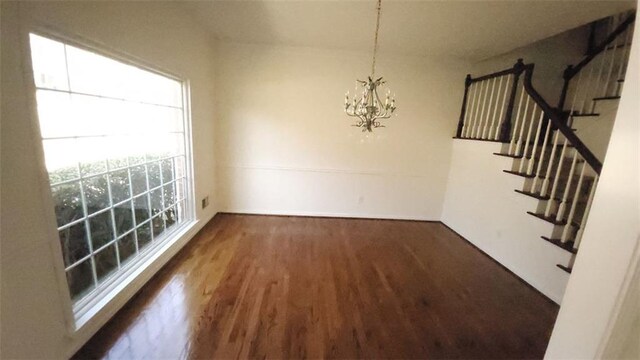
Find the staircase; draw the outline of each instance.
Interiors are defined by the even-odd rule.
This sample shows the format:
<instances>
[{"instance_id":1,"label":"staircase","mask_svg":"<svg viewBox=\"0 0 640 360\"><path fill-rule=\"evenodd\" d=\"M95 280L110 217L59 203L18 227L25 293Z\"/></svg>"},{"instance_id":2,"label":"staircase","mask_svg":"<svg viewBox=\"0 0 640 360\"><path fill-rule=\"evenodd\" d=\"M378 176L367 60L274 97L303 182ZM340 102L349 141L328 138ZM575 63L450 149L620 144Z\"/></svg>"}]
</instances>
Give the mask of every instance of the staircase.
<instances>
[{"instance_id":1,"label":"staircase","mask_svg":"<svg viewBox=\"0 0 640 360\"><path fill-rule=\"evenodd\" d=\"M524 178L524 186L514 192L537 200L537 206L527 212L534 221L542 221L552 224L552 232L540 236L543 240L555 245L572 254L568 263L556 265L570 274L577 253L596 188L624 81L632 37L635 12L627 12L593 22L588 53L575 65L569 65L563 75L564 85L556 107L552 107L534 88L531 81L535 66L519 59L512 68L475 78L467 74L461 112L455 138L500 142L503 148L494 155L512 158L511 167L503 170L507 174Z\"/></svg>"}]
</instances>

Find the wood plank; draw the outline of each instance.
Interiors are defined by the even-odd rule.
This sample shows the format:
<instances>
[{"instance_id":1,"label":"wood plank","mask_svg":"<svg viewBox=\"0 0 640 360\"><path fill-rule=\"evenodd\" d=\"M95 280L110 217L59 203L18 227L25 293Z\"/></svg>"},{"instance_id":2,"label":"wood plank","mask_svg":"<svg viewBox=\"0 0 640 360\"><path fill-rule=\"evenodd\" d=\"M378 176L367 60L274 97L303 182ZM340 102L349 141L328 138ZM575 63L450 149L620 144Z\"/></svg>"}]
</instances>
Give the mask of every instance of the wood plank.
<instances>
[{"instance_id":1,"label":"wood plank","mask_svg":"<svg viewBox=\"0 0 640 360\"><path fill-rule=\"evenodd\" d=\"M412 221L264 216L219 214L104 327L76 354L76 358L492 358L542 358L559 307L534 290L440 223Z\"/></svg>"}]
</instances>

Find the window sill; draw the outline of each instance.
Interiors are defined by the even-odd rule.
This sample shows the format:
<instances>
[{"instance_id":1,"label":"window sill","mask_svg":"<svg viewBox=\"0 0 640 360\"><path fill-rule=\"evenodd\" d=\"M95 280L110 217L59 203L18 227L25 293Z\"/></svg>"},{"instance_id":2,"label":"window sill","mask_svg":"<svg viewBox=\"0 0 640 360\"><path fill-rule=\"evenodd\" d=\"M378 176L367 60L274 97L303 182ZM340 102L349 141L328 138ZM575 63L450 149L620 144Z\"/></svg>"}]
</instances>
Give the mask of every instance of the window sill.
<instances>
[{"instance_id":1,"label":"window sill","mask_svg":"<svg viewBox=\"0 0 640 360\"><path fill-rule=\"evenodd\" d=\"M73 338L77 333L86 331L93 332L92 329L98 330L113 315L163 266L192 238L201 227L196 225L201 224L201 220L193 220L185 224L169 237L149 248L134 262L127 265L127 269L122 273L109 280L108 284L85 303L76 304L73 308L75 320L69 330Z\"/></svg>"}]
</instances>

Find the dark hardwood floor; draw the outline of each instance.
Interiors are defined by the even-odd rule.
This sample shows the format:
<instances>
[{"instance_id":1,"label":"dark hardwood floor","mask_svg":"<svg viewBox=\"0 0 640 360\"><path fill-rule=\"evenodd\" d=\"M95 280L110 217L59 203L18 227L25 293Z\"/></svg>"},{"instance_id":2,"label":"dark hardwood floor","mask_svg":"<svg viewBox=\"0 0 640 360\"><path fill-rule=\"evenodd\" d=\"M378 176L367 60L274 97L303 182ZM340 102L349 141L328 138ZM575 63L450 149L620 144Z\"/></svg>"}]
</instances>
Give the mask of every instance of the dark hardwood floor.
<instances>
[{"instance_id":1,"label":"dark hardwood floor","mask_svg":"<svg viewBox=\"0 0 640 360\"><path fill-rule=\"evenodd\" d=\"M401 221L264 216L219 214L108 323L76 354L76 358L152 359L165 358L464 358L543 358L559 307L529 287L440 223Z\"/></svg>"}]
</instances>

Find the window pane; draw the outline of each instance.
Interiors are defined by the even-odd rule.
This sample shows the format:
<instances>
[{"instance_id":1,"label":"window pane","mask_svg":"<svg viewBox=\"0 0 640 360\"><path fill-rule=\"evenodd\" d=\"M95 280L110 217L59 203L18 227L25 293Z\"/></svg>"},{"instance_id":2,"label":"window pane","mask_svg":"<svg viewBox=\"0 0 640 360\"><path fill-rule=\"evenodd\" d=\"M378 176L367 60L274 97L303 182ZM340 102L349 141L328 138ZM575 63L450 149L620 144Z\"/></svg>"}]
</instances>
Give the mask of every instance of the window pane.
<instances>
[{"instance_id":1,"label":"window pane","mask_svg":"<svg viewBox=\"0 0 640 360\"><path fill-rule=\"evenodd\" d=\"M175 192L175 183L172 183L168 184L163 187L164 203L164 208L167 208L171 206L176 203Z\"/></svg>"},{"instance_id":2,"label":"window pane","mask_svg":"<svg viewBox=\"0 0 640 360\"><path fill-rule=\"evenodd\" d=\"M89 259L67 271L66 275L72 300L76 300L82 297L87 292L93 289L94 285L93 276L93 271L91 265L91 259Z\"/></svg>"},{"instance_id":3,"label":"window pane","mask_svg":"<svg viewBox=\"0 0 640 360\"><path fill-rule=\"evenodd\" d=\"M135 232L131 232L118 240L118 248L120 259L121 264L123 264L132 257L136 253L135 236Z\"/></svg>"},{"instance_id":4,"label":"window pane","mask_svg":"<svg viewBox=\"0 0 640 360\"><path fill-rule=\"evenodd\" d=\"M155 239L161 235L164 231L165 230L164 225L163 214L161 214L152 219L153 233L153 235L154 239Z\"/></svg>"},{"instance_id":5,"label":"window pane","mask_svg":"<svg viewBox=\"0 0 640 360\"><path fill-rule=\"evenodd\" d=\"M47 170L49 174L50 183L55 184L60 182L79 178L78 167L78 163L76 143L74 139L66 139L64 140L44 140L43 145Z\"/></svg>"},{"instance_id":6,"label":"window pane","mask_svg":"<svg viewBox=\"0 0 640 360\"><path fill-rule=\"evenodd\" d=\"M145 157L143 153L133 152L134 155L129 157L129 165L131 166L145 163Z\"/></svg>"},{"instance_id":7,"label":"window pane","mask_svg":"<svg viewBox=\"0 0 640 360\"><path fill-rule=\"evenodd\" d=\"M134 199L134 205L135 219L137 224L139 224L150 218L148 198L148 194L146 194L141 196Z\"/></svg>"},{"instance_id":8,"label":"window pane","mask_svg":"<svg viewBox=\"0 0 640 360\"><path fill-rule=\"evenodd\" d=\"M125 203L115 206L113 210L114 212L115 225L117 234L119 236L125 233L133 228L133 214L131 206L131 202L125 202Z\"/></svg>"},{"instance_id":9,"label":"window pane","mask_svg":"<svg viewBox=\"0 0 640 360\"><path fill-rule=\"evenodd\" d=\"M89 219L90 231L93 248L95 251L112 240L114 239L113 233L112 220L111 215L111 211L106 211Z\"/></svg>"},{"instance_id":10,"label":"window pane","mask_svg":"<svg viewBox=\"0 0 640 360\"><path fill-rule=\"evenodd\" d=\"M36 94L39 117L41 136L44 138L75 136L75 132L77 127L71 112L71 97L69 93L45 90L37 90Z\"/></svg>"},{"instance_id":11,"label":"window pane","mask_svg":"<svg viewBox=\"0 0 640 360\"><path fill-rule=\"evenodd\" d=\"M166 210L164 215L165 217L165 225L167 230L168 230L177 223L178 220L176 208L175 206L171 208L167 210Z\"/></svg>"},{"instance_id":12,"label":"window pane","mask_svg":"<svg viewBox=\"0 0 640 360\"><path fill-rule=\"evenodd\" d=\"M160 167L159 162L149 163L148 165L149 187L152 189L161 185L160 172Z\"/></svg>"},{"instance_id":13,"label":"window pane","mask_svg":"<svg viewBox=\"0 0 640 360\"><path fill-rule=\"evenodd\" d=\"M161 134L155 135L152 139L148 139L148 147L147 156L148 160L154 160L179 155L183 155L185 150L184 147L184 135L173 133L171 134Z\"/></svg>"},{"instance_id":14,"label":"window pane","mask_svg":"<svg viewBox=\"0 0 640 360\"><path fill-rule=\"evenodd\" d=\"M76 140L77 146L77 157L80 164L80 171L84 177L106 172L107 171L106 162L109 152L109 146L105 138L80 138Z\"/></svg>"},{"instance_id":15,"label":"window pane","mask_svg":"<svg viewBox=\"0 0 640 360\"><path fill-rule=\"evenodd\" d=\"M73 264L79 260L87 256L90 252L87 239L85 222L84 221L59 231L59 236L62 249L65 268Z\"/></svg>"},{"instance_id":16,"label":"window pane","mask_svg":"<svg viewBox=\"0 0 640 360\"><path fill-rule=\"evenodd\" d=\"M162 196L162 189L158 189L150 192L151 206L151 212L152 216L154 216L159 213L164 209L163 205Z\"/></svg>"},{"instance_id":17,"label":"window pane","mask_svg":"<svg viewBox=\"0 0 640 360\"><path fill-rule=\"evenodd\" d=\"M147 246L151 241L152 240L151 235L151 222L147 222L136 229L138 244L139 249L141 249Z\"/></svg>"},{"instance_id":18,"label":"window pane","mask_svg":"<svg viewBox=\"0 0 640 360\"><path fill-rule=\"evenodd\" d=\"M109 205L109 197L107 185L107 178L105 174L98 176L83 180L83 186L84 192L88 213L91 214L108 207Z\"/></svg>"},{"instance_id":19,"label":"window pane","mask_svg":"<svg viewBox=\"0 0 640 360\"><path fill-rule=\"evenodd\" d=\"M174 178L173 161L172 157L171 159L166 159L162 161L161 160L162 175L163 183L167 183L172 181Z\"/></svg>"},{"instance_id":20,"label":"window pane","mask_svg":"<svg viewBox=\"0 0 640 360\"><path fill-rule=\"evenodd\" d=\"M180 107L182 103L181 87L179 82L137 68L93 53L67 45L67 56L69 64L69 75L72 91L95 94L99 95Z\"/></svg>"},{"instance_id":21,"label":"window pane","mask_svg":"<svg viewBox=\"0 0 640 360\"><path fill-rule=\"evenodd\" d=\"M130 192L129 181L129 177L128 170L123 170L117 171L110 174L111 190L111 194L113 199L113 203L118 203L130 198L131 197Z\"/></svg>"},{"instance_id":22,"label":"window pane","mask_svg":"<svg viewBox=\"0 0 640 360\"><path fill-rule=\"evenodd\" d=\"M147 191L147 185L146 170L145 166L137 166L131 168L131 180L133 191L134 196L142 193Z\"/></svg>"},{"instance_id":23,"label":"window pane","mask_svg":"<svg viewBox=\"0 0 640 360\"><path fill-rule=\"evenodd\" d=\"M84 217L84 212L82 206L80 187L80 182L72 182L51 187L54 204L58 227L59 227Z\"/></svg>"},{"instance_id":24,"label":"window pane","mask_svg":"<svg viewBox=\"0 0 640 360\"><path fill-rule=\"evenodd\" d=\"M30 34L31 51L34 77L36 87L42 87L46 88L68 90L64 44L34 34Z\"/></svg>"},{"instance_id":25,"label":"window pane","mask_svg":"<svg viewBox=\"0 0 640 360\"><path fill-rule=\"evenodd\" d=\"M116 270L118 265L117 262L115 244L109 246L98 253L94 256L94 260L96 265L96 274L99 282L104 281L106 277Z\"/></svg>"}]
</instances>

